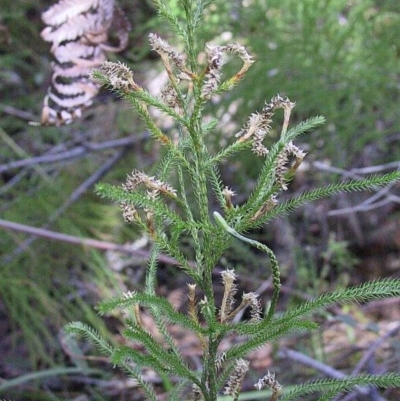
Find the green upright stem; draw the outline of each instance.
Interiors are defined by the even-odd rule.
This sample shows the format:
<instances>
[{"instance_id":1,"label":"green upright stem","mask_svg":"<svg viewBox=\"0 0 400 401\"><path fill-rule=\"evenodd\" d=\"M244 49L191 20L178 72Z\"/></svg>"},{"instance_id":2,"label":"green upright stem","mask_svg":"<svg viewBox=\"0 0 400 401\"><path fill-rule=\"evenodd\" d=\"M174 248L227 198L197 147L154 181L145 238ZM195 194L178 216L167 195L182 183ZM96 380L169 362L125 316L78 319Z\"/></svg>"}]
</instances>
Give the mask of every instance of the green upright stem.
<instances>
[{"instance_id":1,"label":"green upright stem","mask_svg":"<svg viewBox=\"0 0 400 401\"><path fill-rule=\"evenodd\" d=\"M195 29L193 17L193 0L183 0L182 3L183 3L186 15L187 33L187 52L190 66L193 72L197 65L195 52L196 46L196 42Z\"/></svg>"},{"instance_id":2,"label":"green upright stem","mask_svg":"<svg viewBox=\"0 0 400 401\"><path fill-rule=\"evenodd\" d=\"M221 340L219 336L216 338L210 338L209 342L209 346L207 360L207 364L203 367L207 370L206 375L208 387L208 393L205 397L205 401L216 401L217 399L218 386L217 385L217 369L216 364L217 350Z\"/></svg>"}]
</instances>

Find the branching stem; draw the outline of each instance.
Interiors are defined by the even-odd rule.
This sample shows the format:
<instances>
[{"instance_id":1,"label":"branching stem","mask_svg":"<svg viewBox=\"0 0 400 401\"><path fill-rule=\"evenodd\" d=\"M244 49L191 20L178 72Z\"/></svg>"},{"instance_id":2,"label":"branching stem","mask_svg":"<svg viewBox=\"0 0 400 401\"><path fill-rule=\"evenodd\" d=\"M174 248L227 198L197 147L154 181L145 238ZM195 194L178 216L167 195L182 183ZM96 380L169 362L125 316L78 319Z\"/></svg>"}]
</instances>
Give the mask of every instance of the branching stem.
<instances>
[{"instance_id":1,"label":"branching stem","mask_svg":"<svg viewBox=\"0 0 400 401\"><path fill-rule=\"evenodd\" d=\"M270 307L267 315L266 320L269 321L273 317L277 303L279 295L281 285L280 280L280 271L278 262L276 257L272 250L264 244L254 240L252 240L240 234L231 227L228 224L222 216L218 212L214 212L213 215L215 220L220 227L224 229L227 233L243 242L247 243L256 248L267 254L270 259L273 277L273 283L274 289Z\"/></svg>"}]
</instances>

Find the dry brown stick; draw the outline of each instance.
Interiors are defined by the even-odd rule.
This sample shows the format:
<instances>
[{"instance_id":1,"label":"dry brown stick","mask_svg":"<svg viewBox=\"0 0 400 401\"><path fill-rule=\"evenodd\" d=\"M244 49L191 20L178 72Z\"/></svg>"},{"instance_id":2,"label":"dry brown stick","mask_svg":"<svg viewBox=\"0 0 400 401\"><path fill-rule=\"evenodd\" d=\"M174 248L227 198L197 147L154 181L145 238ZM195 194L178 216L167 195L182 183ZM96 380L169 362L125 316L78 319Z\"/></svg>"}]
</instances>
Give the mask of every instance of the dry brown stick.
<instances>
[{"instance_id":1,"label":"dry brown stick","mask_svg":"<svg viewBox=\"0 0 400 401\"><path fill-rule=\"evenodd\" d=\"M364 212L378 208L392 202L400 203L400 197L389 192L395 184L393 183L381 188L376 188L374 189L376 193L360 204L352 207L348 207L336 210L332 210L328 212L328 216L333 216L352 213L360 211ZM320 170L342 175L343 178L362 179L364 174L370 174L388 170L400 170L400 163L398 162L389 163L378 166L374 166L356 169L352 169L348 171L343 169L327 165L317 161L313 163L314 167Z\"/></svg>"},{"instance_id":2,"label":"dry brown stick","mask_svg":"<svg viewBox=\"0 0 400 401\"><path fill-rule=\"evenodd\" d=\"M113 251L140 256L142 258L148 258L150 254L148 251L133 249L131 245L121 245L110 242L74 236L53 231L41 228L38 228L22 224L8 221L0 219L0 228L22 232L38 237L46 238L50 240L65 242L79 245L83 247L95 248L100 250L109 251ZM163 254L160 254L158 258L162 262L176 265L177 261L171 257Z\"/></svg>"},{"instance_id":3,"label":"dry brown stick","mask_svg":"<svg viewBox=\"0 0 400 401\"><path fill-rule=\"evenodd\" d=\"M149 138L148 132L145 132L133 135L128 137L107 141L100 143L86 143L68 150L54 154L50 154L14 161L0 165L0 173L19 168L33 166L39 164L44 164L57 163L62 161L85 157L91 153L101 151L106 149L131 146L145 139Z\"/></svg>"},{"instance_id":4,"label":"dry brown stick","mask_svg":"<svg viewBox=\"0 0 400 401\"><path fill-rule=\"evenodd\" d=\"M127 149L126 147L115 154L103 165L96 171L87 179L72 193L67 201L51 215L50 215L46 224L42 225L41 229L45 229L51 225L62 213L82 196L88 189L102 178L122 157ZM10 263L13 259L24 251L37 237L33 235L29 237L21 244L9 255L2 258L2 263Z\"/></svg>"},{"instance_id":5,"label":"dry brown stick","mask_svg":"<svg viewBox=\"0 0 400 401\"><path fill-rule=\"evenodd\" d=\"M393 336L398 332L400 331L400 322L397 322L392 329L391 329L386 333L377 339L368 349L360 360L357 365L352 372L352 375L356 375L360 373L360 372L364 366L373 355L375 353L376 349L380 347L389 337Z\"/></svg>"},{"instance_id":6,"label":"dry brown stick","mask_svg":"<svg viewBox=\"0 0 400 401\"><path fill-rule=\"evenodd\" d=\"M345 170L340 168L331 166L325 163L320 162L318 161L313 162L313 166L319 169L319 170L342 174L344 176L358 179L362 178L357 174L375 174L382 171L389 170L400 169L400 162L392 162L380 165L375 166L371 166L360 168L353 168L349 170Z\"/></svg>"},{"instance_id":7,"label":"dry brown stick","mask_svg":"<svg viewBox=\"0 0 400 401\"><path fill-rule=\"evenodd\" d=\"M4 104L0 104L0 110L4 113L25 120L30 121L34 119L36 117L33 113L22 110L19 109L12 106L6 105Z\"/></svg>"},{"instance_id":8,"label":"dry brown stick","mask_svg":"<svg viewBox=\"0 0 400 401\"><path fill-rule=\"evenodd\" d=\"M332 377L336 379L344 379L348 376L336 369L332 368L332 367L299 352L285 348L281 348L278 353L278 356L291 359L313 368L316 370L321 372L328 376ZM370 389L363 387L355 386L355 391L360 394L365 395L369 394ZM378 395L378 401L386 401L386 399Z\"/></svg>"}]
</instances>

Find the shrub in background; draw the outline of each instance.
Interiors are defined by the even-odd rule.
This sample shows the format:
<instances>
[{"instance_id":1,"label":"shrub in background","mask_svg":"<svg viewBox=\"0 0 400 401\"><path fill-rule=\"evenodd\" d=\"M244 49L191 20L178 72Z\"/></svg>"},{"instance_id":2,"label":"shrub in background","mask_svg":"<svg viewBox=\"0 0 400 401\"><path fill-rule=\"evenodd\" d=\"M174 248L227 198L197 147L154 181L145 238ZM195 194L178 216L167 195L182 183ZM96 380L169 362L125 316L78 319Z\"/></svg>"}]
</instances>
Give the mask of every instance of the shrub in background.
<instances>
[{"instance_id":1,"label":"shrub in background","mask_svg":"<svg viewBox=\"0 0 400 401\"><path fill-rule=\"evenodd\" d=\"M298 121L316 113L323 113L329 123L322 129L315 132L310 147L319 154L329 158L334 165L349 166L398 160L399 154L390 144L390 136L400 129L397 116L398 94L398 77L400 70L399 48L398 44L400 11L388 1L358 0L350 2L343 0L324 1L310 0L305 2L272 0L267 2L262 0L250 0L237 5L230 12L219 14L223 20L221 27L243 41L258 61L248 73L246 83L232 92L227 103L226 110L233 100L237 99L240 105L234 118L238 121L261 104L264 98L266 89L272 93L284 91L284 95L301 100L295 110L294 118ZM360 159L367 145L373 143L377 149L384 150L386 160L380 160L378 151L364 159Z\"/></svg>"}]
</instances>

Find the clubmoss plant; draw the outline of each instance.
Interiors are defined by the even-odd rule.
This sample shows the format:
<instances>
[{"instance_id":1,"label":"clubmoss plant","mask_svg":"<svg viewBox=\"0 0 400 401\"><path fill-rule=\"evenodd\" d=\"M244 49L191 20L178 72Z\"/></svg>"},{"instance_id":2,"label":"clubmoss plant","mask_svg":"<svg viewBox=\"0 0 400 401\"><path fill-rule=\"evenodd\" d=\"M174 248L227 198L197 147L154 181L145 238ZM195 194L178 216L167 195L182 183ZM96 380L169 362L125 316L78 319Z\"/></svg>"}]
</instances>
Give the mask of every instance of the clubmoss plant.
<instances>
[{"instance_id":1,"label":"clubmoss plant","mask_svg":"<svg viewBox=\"0 0 400 401\"><path fill-rule=\"evenodd\" d=\"M149 400L157 401L154 387L143 379L142 372L144 367L153 369L163 378L170 400L186 399L216 401L219 394L230 395L237 401L249 364L246 357L252 351L291 332L314 330L318 325L308 318L314 312L333 305L400 295L400 279L386 279L366 283L355 287L338 289L280 313L276 311L281 286L279 263L272 250L265 245L241 234L263 225L274 217L287 213L306 202L346 191L364 190L400 179L399 172L331 185L304 193L283 203L278 198L287 187L306 154L294 144L295 138L324 123L324 117L314 117L290 128L290 116L295 103L277 94L258 112L251 114L241 130L229 138L229 143L216 152L206 145L218 121L206 121L204 110L210 99L228 91L240 82L254 61L242 45L205 46L206 65L198 65L200 47L196 41L196 32L200 25L203 11L212 2L208 0L181 0L186 20L179 20L168 9L167 2L155 1L159 14L169 23L182 41L184 50L180 52L154 33L150 35L150 45L160 56L170 81L157 98L137 83L133 72L121 63L104 62L93 76L131 103L143 120L153 139L163 145L165 151L154 177L135 169L121 186L102 184L97 187L98 193L120 203L125 220L142 228L152 240L152 250L148 265L144 292L127 292L118 297L101 303L99 309L102 314L109 314L117 310L125 310L124 344L113 348L93 329L79 322L68 324L68 331L83 334L100 347L114 365L119 366L135 378ZM258 295L252 292L237 296L237 277L233 267L222 272L223 299L217 304L214 293L213 270L232 241L241 240L269 256L273 287L267 310L263 313ZM287 393L272 372L267 372L254 384L257 389L269 389L271 400L290 400L316 393L320 394L319 401L326 400L357 385L370 385L382 387L400 386L400 375L395 373L378 376L361 376L338 380L323 380L299 385ZM252 191L240 205L235 203L235 193L221 180L220 165L250 148L256 158L263 159L263 165ZM189 276L187 314L176 310L168 300L156 295L158 258L161 252L174 258L182 273ZM201 368L190 368L169 328L173 325L194 333L201 349ZM279 139L269 149L262 143L269 131L277 109L284 109ZM167 135L152 119L152 107L175 120L176 135ZM232 76L225 77L222 68L228 57L240 57L243 66ZM151 314L159 333L156 339L142 323L143 310ZM220 350L221 341L228 336L236 335L243 339L224 352ZM189 237L193 246L193 261L182 251L182 241ZM234 318L245 308L250 308L249 319L237 322ZM140 344L140 349L132 347L132 343Z\"/></svg>"}]
</instances>

